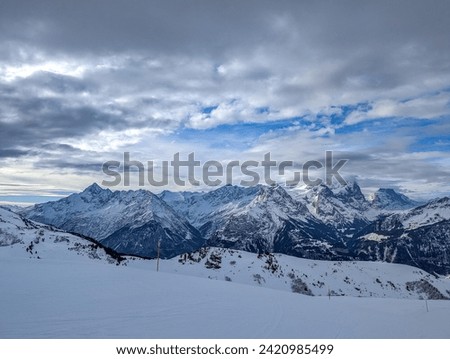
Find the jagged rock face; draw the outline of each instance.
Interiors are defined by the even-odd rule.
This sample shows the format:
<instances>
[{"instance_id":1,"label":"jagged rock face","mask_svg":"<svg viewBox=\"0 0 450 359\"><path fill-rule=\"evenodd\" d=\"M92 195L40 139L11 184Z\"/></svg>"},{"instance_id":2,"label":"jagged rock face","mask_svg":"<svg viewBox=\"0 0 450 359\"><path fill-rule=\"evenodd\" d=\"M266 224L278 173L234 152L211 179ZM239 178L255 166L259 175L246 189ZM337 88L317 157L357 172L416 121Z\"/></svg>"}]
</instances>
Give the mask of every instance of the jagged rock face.
<instances>
[{"instance_id":1,"label":"jagged rock face","mask_svg":"<svg viewBox=\"0 0 450 359\"><path fill-rule=\"evenodd\" d=\"M349 205L348 206L357 210L364 211L368 209L368 203L363 194L359 186L356 182L353 181L344 186L337 187L333 190L333 194L345 204Z\"/></svg>"},{"instance_id":2,"label":"jagged rock face","mask_svg":"<svg viewBox=\"0 0 450 359\"><path fill-rule=\"evenodd\" d=\"M346 186L332 189L325 185L321 185L307 189L299 193L294 190L290 190L290 194L300 202L304 203L318 220L335 229L343 239L351 237L357 232L366 226L371 222L369 212L370 208L357 183L351 183Z\"/></svg>"},{"instance_id":3,"label":"jagged rock face","mask_svg":"<svg viewBox=\"0 0 450 359\"><path fill-rule=\"evenodd\" d=\"M121 191L113 192L107 189L105 190L94 184L81 193L72 195L59 201L37 205L24 213L29 218L44 223L53 225L66 230L91 237L122 253L151 257L155 256L157 252L157 243L161 242L161 254L168 257L176 255L181 251L195 250L204 244L204 239L197 230L163 201L149 191Z\"/></svg>"}]
</instances>

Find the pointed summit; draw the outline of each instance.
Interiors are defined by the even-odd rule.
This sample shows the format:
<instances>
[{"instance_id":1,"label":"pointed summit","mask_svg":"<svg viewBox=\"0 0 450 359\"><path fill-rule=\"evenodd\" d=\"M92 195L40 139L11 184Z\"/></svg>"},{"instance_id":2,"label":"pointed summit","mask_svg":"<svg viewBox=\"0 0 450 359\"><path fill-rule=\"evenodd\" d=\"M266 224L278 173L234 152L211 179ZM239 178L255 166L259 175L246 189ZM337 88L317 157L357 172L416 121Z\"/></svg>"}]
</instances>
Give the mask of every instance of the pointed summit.
<instances>
[{"instance_id":1,"label":"pointed summit","mask_svg":"<svg viewBox=\"0 0 450 359\"><path fill-rule=\"evenodd\" d=\"M392 189L388 188L381 188L371 196L371 204L374 208L378 209L395 210L409 209L418 206L419 202L414 201L404 195L399 193Z\"/></svg>"},{"instance_id":2,"label":"pointed summit","mask_svg":"<svg viewBox=\"0 0 450 359\"><path fill-rule=\"evenodd\" d=\"M336 197L343 203L352 207L359 210L366 210L369 206L369 205L358 184L356 181L349 181L346 185L339 187L333 188L332 191Z\"/></svg>"},{"instance_id":3,"label":"pointed summit","mask_svg":"<svg viewBox=\"0 0 450 359\"><path fill-rule=\"evenodd\" d=\"M94 183L87 187L83 192L84 193L99 193L103 191L103 190L98 184L94 182Z\"/></svg>"},{"instance_id":4,"label":"pointed summit","mask_svg":"<svg viewBox=\"0 0 450 359\"><path fill-rule=\"evenodd\" d=\"M85 201L86 202L98 202L102 203L105 201L107 201L112 194L113 192L110 190L101 188L97 183L93 183L93 184L87 187L84 191L79 194L79 197Z\"/></svg>"}]
</instances>

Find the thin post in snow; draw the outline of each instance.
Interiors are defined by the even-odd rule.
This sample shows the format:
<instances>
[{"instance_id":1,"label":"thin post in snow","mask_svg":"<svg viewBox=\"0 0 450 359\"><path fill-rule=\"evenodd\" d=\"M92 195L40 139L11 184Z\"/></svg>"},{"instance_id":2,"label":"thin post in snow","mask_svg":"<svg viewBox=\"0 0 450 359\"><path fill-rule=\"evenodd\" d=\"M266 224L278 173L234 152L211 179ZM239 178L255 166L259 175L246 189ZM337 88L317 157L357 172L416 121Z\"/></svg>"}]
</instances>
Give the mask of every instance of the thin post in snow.
<instances>
[{"instance_id":1,"label":"thin post in snow","mask_svg":"<svg viewBox=\"0 0 450 359\"><path fill-rule=\"evenodd\" d=\"M157 272L159 271L159 267L160 255L160 245L161 241L159 240L158 239L157 246Z\"/></svg>"},{"instance_id":2,"label":"thin post in snow","mask_svg":"<svg viewBox=\"0 0 450 359\"><path fill-rule=\"evenodd\" d=\"M429 312L428 301L429 300L425 299L426 309L427 312Z\"/></svg>"}]
</instances>

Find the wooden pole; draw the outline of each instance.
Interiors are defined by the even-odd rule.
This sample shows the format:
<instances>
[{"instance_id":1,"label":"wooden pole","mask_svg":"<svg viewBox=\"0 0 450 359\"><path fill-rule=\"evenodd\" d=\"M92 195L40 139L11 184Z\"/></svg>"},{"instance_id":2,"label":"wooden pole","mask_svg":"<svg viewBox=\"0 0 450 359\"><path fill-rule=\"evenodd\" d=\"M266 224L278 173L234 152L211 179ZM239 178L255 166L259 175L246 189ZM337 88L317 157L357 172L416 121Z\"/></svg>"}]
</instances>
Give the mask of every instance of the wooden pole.
<instances>
[{"instance_id":1,"label":"wooden pole","mask_svg":"<svg viewBox=\"0 0 450 359\"><path fill-rule=\"evenodd\" d=\"M159 267L160 253L160 240L158 240L157 245L157 272L159 271Z\"/></svg>"}]
</instances>

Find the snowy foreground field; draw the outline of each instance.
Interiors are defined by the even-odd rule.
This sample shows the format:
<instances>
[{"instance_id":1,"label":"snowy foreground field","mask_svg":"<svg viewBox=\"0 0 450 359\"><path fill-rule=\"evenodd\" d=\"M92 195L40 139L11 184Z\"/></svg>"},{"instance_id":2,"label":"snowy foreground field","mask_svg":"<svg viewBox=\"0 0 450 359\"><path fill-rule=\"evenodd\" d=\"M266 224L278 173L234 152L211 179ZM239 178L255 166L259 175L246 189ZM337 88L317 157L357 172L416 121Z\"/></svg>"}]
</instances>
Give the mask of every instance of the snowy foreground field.
<instances>
[{"instance_id":1,"label":"snowy foreground field","mask_svg":"<svg viewBox=\"0 0 450 359\"><path fill-rule=\"evenodd\" d=\"M118 266L86 258L42 260L9 256L10 248L0 248L0 338L450 338L450 300L428 301L429 312L424 300L342 297L314 297L278 290L155 271L140 263Z\"/></svg>"},{"instance_id":2,"label":"snowy foreground field","mask_svg":"<svg viewBox=\"0 0 450 359\"><path fill-rule=\"evenodd\" d=\"M208 248L160 262L160 271L156 272L156 261L120 257L88 239L72 235L54 228L26 220L18 215L0 208L0 338L200 338L222 339L231 338L286 338L450 338L450 300L442 300L450 296L450 278L432 275L414 267L389 263L313 261L276 254L258 254L214 248Z\"/></svg>"}]
</instances>

